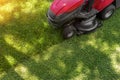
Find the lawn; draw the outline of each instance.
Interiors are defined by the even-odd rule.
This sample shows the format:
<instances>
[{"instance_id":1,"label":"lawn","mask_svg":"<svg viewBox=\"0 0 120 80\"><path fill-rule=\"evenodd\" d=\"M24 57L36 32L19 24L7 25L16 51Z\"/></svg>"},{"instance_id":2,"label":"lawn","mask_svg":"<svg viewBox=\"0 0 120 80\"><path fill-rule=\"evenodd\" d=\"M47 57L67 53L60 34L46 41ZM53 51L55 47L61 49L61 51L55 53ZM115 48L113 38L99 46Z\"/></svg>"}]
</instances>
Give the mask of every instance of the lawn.
<instances>
[{"instance_id":1,"label":"lawn","mask_svg":"<svg viewBox=\"0 0 120 80\"><path fill-rule=\"evenodd\" d=\"M46 14L48 8L52 0L18 0L20 1L12 0L0 0L0 80L120 80L120 17L120 13L119 15L120 9L117 9L114 15L109 20L103 21L103 26L92 33L79 36L75 36L72 38L68 40L63 40L61 36L61 32L60 30L56 30L49 25L47 21Z\"/></svg>"}]
</instances>

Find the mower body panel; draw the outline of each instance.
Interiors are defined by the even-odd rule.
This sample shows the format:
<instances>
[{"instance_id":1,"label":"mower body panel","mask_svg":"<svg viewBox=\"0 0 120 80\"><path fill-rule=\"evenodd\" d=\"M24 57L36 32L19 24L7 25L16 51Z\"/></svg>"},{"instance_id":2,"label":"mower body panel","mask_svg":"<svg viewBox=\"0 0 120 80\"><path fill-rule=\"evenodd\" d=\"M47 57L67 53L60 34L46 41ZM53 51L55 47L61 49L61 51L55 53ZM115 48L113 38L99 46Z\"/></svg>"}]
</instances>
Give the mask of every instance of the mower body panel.
<instances>
[{"instance_id":1,"label":"mower body panel","mask_svg":"<svg viewBox=\"0 0 120 80\"><path fill-rule=\"evenodd\" d=\"M48 20L53 26L57 28L57 27L61 27L66 24L73 20L75 20L77 18L81 18L75 15L79 15L81 11L83 6L84 6L85 2L85 0L54 0L51 6L50 7L50 8L47 14ZM95 1L92 7L97 11L94 15L95 15L103 10L107 7L112 4L116 4L116 7L120 6L120 0L95 0Z\"/></svg>"},{"instance_id":2,"label":"mower body panel","mask_svg":"<svg viewBox=\"0 0 120 80\"><path fill-rule=\"evenodd\" d=\"M114 2L114 0L95 0L94 5L93 3L93 8L97 9L99 12L101 11Z\"/></svg>"},{"instance_id":3,"label":"mower body panel","mask_svg":"<svg viewBox=\"0 0 120 80\"><path fill-rule=\"evenodd\" d=\"M84 2L84 0L54 0L54 1L51 6L50 9L50 11L51 9L53 13L58 16L62 14L70 12L81 6Z\"/></svg>"},{"instance_id":4,"label":"mower body panel","mask_svg":"<svg viewBox=\"0 0 120 80\"><path fill-rule=\"evenodd\" d=\"M71 21L75 18L76 15L75 15L79 10L81 8L77 8L77 9L73 11L68 13L64 13L64 14L58 16L53 13L53 10L52 12L50 8L48 11L48 15L47 13L48 20L51 25L53 25L54 28L57 28L62 26L66 23L70 22Z\"/></svg>"}]
</instances>

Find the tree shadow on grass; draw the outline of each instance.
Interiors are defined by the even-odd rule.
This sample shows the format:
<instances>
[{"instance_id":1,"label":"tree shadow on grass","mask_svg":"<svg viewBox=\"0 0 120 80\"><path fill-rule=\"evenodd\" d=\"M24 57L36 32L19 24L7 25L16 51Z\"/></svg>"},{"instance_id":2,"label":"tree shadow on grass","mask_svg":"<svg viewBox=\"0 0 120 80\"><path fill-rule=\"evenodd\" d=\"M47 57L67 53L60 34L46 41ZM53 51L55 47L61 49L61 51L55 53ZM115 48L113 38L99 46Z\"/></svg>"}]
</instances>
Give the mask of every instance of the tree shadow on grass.
<instances>
[{"instance_id":1,"label":"tree shadow on grass","mask_svg":"<svg viewBox=\"0 0 120 80\"><path fill-rule=\"evenodd\" d=\"M26 0L23 0L18 3L22 4L23 3L22 7L21 5L20 5L16 7L12 10L11 11L9 15L8 14L10 12L6 11L2 12L5 13L8 15L4 15L3 14L3 18L6 18L6 21L4 19L3 23L0 23L0 34L1 32L0 39L0 48L2 52L1 51L1 56L0 58L2 62L4 62L0 68L2 73L3 71L7 72L9 69L13 72L12 73L16 73L16 76L17 75L16 71L12 70L11 68L12 68L18 63L23 63L21 62L27 59L25 58L32 57L32 55L41 54L42 56L42 51L53 45L58 43L62 41L58 35L59 35L57 30L56 31L52 31L55 29L49 27L47 22L47 18L46 20L45 16L47 9L47 7L49 3L46 1L43 2L45 4L41 4L42 2L37 0L31 0L34 3L28 1L27 3ZM24 42L27 42L28 46L30 45L35 48L28 52L26 52L23 54L28 54L26 55L18 55L23 53L22 52L21 53L20 49L23 49L23 52L27 50L28 47L27 46L24 50L23 48L25 47ZM15 65L11 65L5 57L5 55L9 55L13 57L18 62L13 64ZM14 1L12 4L12 2L7 6L11 7L11 5L13 5ZM12 19L8 19L4 16L8 16ZM21 80L23 79L18 76L19 79ZM29 12L32 10L33 10L33 13ZM9 3L6 3L6 5L4 4L5 6ZM10 75L9 77L6 77L9 79ZM28 6L30 7L29 9ZM26 9L25 11L23 10ZM7 21L10 20L12 21ZM33 1L37 1L35 2ZM28 5L32 5L30 6ZM43 9L42 7L43 5ZM48 35L49 34L51 35ZM54 39L51 39L52 38ZM52 43L49 43L50 42Z\"/></svg>"},{"instance_id":2,"label":"tree shadow on grass","mask_svg":"<svg viewBox=\"0 0 120 80\"><path fill-rule=\"evenodd\" d=\"M17 51L8 44L6 44L6 43L3 39L3 42L1 38L2 43L1 41L0 45L1 43L0 48L0 52L1 50L0 57L0 74L2 75L3 72L3 76L0 77L1 80L10 80L8 79L15 80L25 80L15 71L15 67L19 61L20 64L21 63L29 57L24 55L18 55L21 53ZM10 59L9 57L10 55ZM13 60L14 59L16 60ZM6 75L8 76L5 76Z\"/></svg>"},{"instance_id":3,"label":"tree shadow on grass","mask_svg":"<svg viewBox=\"0 0 120 80\"><path fill-rule=\"evenodd\" d=\"M12 11L12 17L11 21L7 22L6 24L2 24L1 28L0 26L1 33L4 37L6 35L10 36L8 35L12 35L18 40L22 40L20 41L27 42L29 44L30 44L35 47L36 47L34 51L37 51L33 53L39 53L51 46L55 44L59 43L63 41L59 36L60 36L60 31L58 30L56 30L49 26L48 23L47 19L46 14L50 1L45 0L45 1L34 0L28 1L29 2L23 0L22 2L21 0L21 5L18 6L14 8L16 9ZM29 7L27 6L32 5ZM17 18L15 17L16 15L17 17ZM23 6L24 4L24 8Z\"/></svg>"},{"instance_id":4,"label":"tree shadow on grass","mask_svg":"<svg viewBox=\"0 0 120 80\"><path fill-rule=\"evenodd\" d=\"M101 45L102 41L108 44L108 46L112 46L116 44L120 45L119 44L119 29L119 25L116 25L117 28L113 27L113 25L109 24L110 19L106 24L104 28L99 29L96 33L78 38L74 38L68 41L64 41L59 37L61 33L57 31L52 28L49 27L47 23L47 19L45 17L45 12L47 11L47 7L45 7L48 3L44 5L43 6L42 4L43 8L39 7L37 9L35 13L30 13L22 12L21 9L17 12L20 15L19 18L13 18L10 22L5 24L0 27L0 34L1 32L0 39L0 48L2 53L1 54L0 61L1 59L3 63L4 62L0 68L4 71L8 72L2 79L5 80L9 79L13 80L17 80L30 79L31 77L30 75L24 76L24 74L28 72L26 70L24 73L24 68L22 72L16 67L22 66L19 64L23 64L27 69L29 73L36 76L38 80L42 79L45 80L49 79L50 80L54 80L54 79L58 80L65 79L63 80L74 79L82 79L95 80L99 79L106 80L116 80L120 78L118 72L117 74L112 66L111 60L105 52L101 50L102 46L104 48L102 43ZM13 57L16 61L11 67L11 65L5 57L7 55L9 55ZM95 39L96 39L95 45L93 44L86 44L91 40ZM107 49L105 50L113 50L112 47ZM115 16L112 20L116 20ZM98 48L94 48L96 44ZM38 4L41 1L35 0L39 2L37 2ZM113 22L114 25L118 22ZM10 72L7 70L10 69ZM55 45L57 46L52 46Z\"/></svg>"},{"instance_id":5,"label":"tree shadow on grass","mask_svg":"<svg viewBox=\"0 0 120 80\"><path fill-rule=\"evenodd\" d=\"M79 43L73 42L75 44L65 44L63 48L63 43L59 45L54 46L44 53L46 53L46 56L42 57L39 57L38 61L35 61L35 59L31 59L30 57L25 58L27 59L23 58L27 56L22 53L20 53L18 52L15 50L13 50L17 52L12 53L10 55L14 57L17 61L25 66L31 74L37 76L37 79L40 80L40 79L47 80L47 79L52 80L67 80L71 79L94 80L98 79L103 80L118 80L120 77L118 73L116 73L112 65L111 60L108 56L108 55L101 51L89 45L81 49L80 45L77 44ZM27 72L21 71L20 72L18 67L18 70L16 70L19 75L24 74ZM10 79L9 75L5 75L3 79L4 80L8 78ZM14 76L12 78L13 80L15 79ZM26 77L23 76L24 80ZM18 63L18 65L16 67L20 65ZM8 73L11 74L11 72ZM28 77L26 78L30 79ZM10 48L9 46L8 48ZM30 75L26 75L28 76ZM19 78L17 79L19 80ZM25 59L25 62L24 60Z\"/></svg>"},{"instance_id":6,"label":"tree shadow on grass","mask_svg":"<svg viewBox=\"0 0 120 80\"><path fill-rule=\"evenodd\" d=\"M13 67L8 61L5 57L6 56L2 54L2 50L1 49L0 60L0 80L2 76L3 77L6 73L8 75L7 73L9 72L10 69L11 71L11 75L10 73L8 77L7 75L8 80L9 78L13 79L11 76L13 76L13 74L15 79L15 76L17 80L24 80L14 69ZM3 51L3 53L4 53L4 52Z\"/></svg>"}]
</instances>

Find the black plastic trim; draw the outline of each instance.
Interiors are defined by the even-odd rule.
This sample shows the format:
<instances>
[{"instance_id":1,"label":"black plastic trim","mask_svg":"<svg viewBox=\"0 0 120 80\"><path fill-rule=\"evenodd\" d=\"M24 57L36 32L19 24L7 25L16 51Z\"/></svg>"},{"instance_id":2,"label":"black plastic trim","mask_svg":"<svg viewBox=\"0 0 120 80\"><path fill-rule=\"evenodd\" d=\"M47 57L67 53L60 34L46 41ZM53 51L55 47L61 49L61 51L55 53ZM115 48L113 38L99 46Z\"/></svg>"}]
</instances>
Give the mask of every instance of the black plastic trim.
<instances>
[{"instance_id":1,"label":"black plastic trim","mask_svg":"<svg viewBox=\"0 0 120 80\"><path fill-rule=\"evenodd\" d=\"M113 4L117 7L115 8L119 8L120 6L120 0L114 0L114 3Z\"/></svg>"}]
</instances>

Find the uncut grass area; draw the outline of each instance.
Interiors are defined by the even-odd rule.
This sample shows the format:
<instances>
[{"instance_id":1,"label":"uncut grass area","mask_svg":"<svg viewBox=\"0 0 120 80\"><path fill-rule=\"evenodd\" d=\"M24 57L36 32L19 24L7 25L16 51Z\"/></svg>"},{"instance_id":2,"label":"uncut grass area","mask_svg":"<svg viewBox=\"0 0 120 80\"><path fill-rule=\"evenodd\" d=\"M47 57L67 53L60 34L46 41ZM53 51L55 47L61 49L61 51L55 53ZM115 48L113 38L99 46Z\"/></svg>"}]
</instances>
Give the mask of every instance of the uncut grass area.
<instances>
[{"instance_id":1,"label":"uncut grass area","mask_svg":"<svg viewBox=\"0 0 120 80\"><path fill-rule=\"evenodd\" d=\"M99 28L94 32L87 34L79 36L75 36L68 40L63 40L61 34L61 30L57 30L53 28L49 25L47 20L46 13L52 1L53 0L18 0L20 1L12 0L0 0L0 80L120 80L120 13L120 9L116 10L114 15L108 20L103 21L103 26Z\"/></svg>"}]
</instances>

